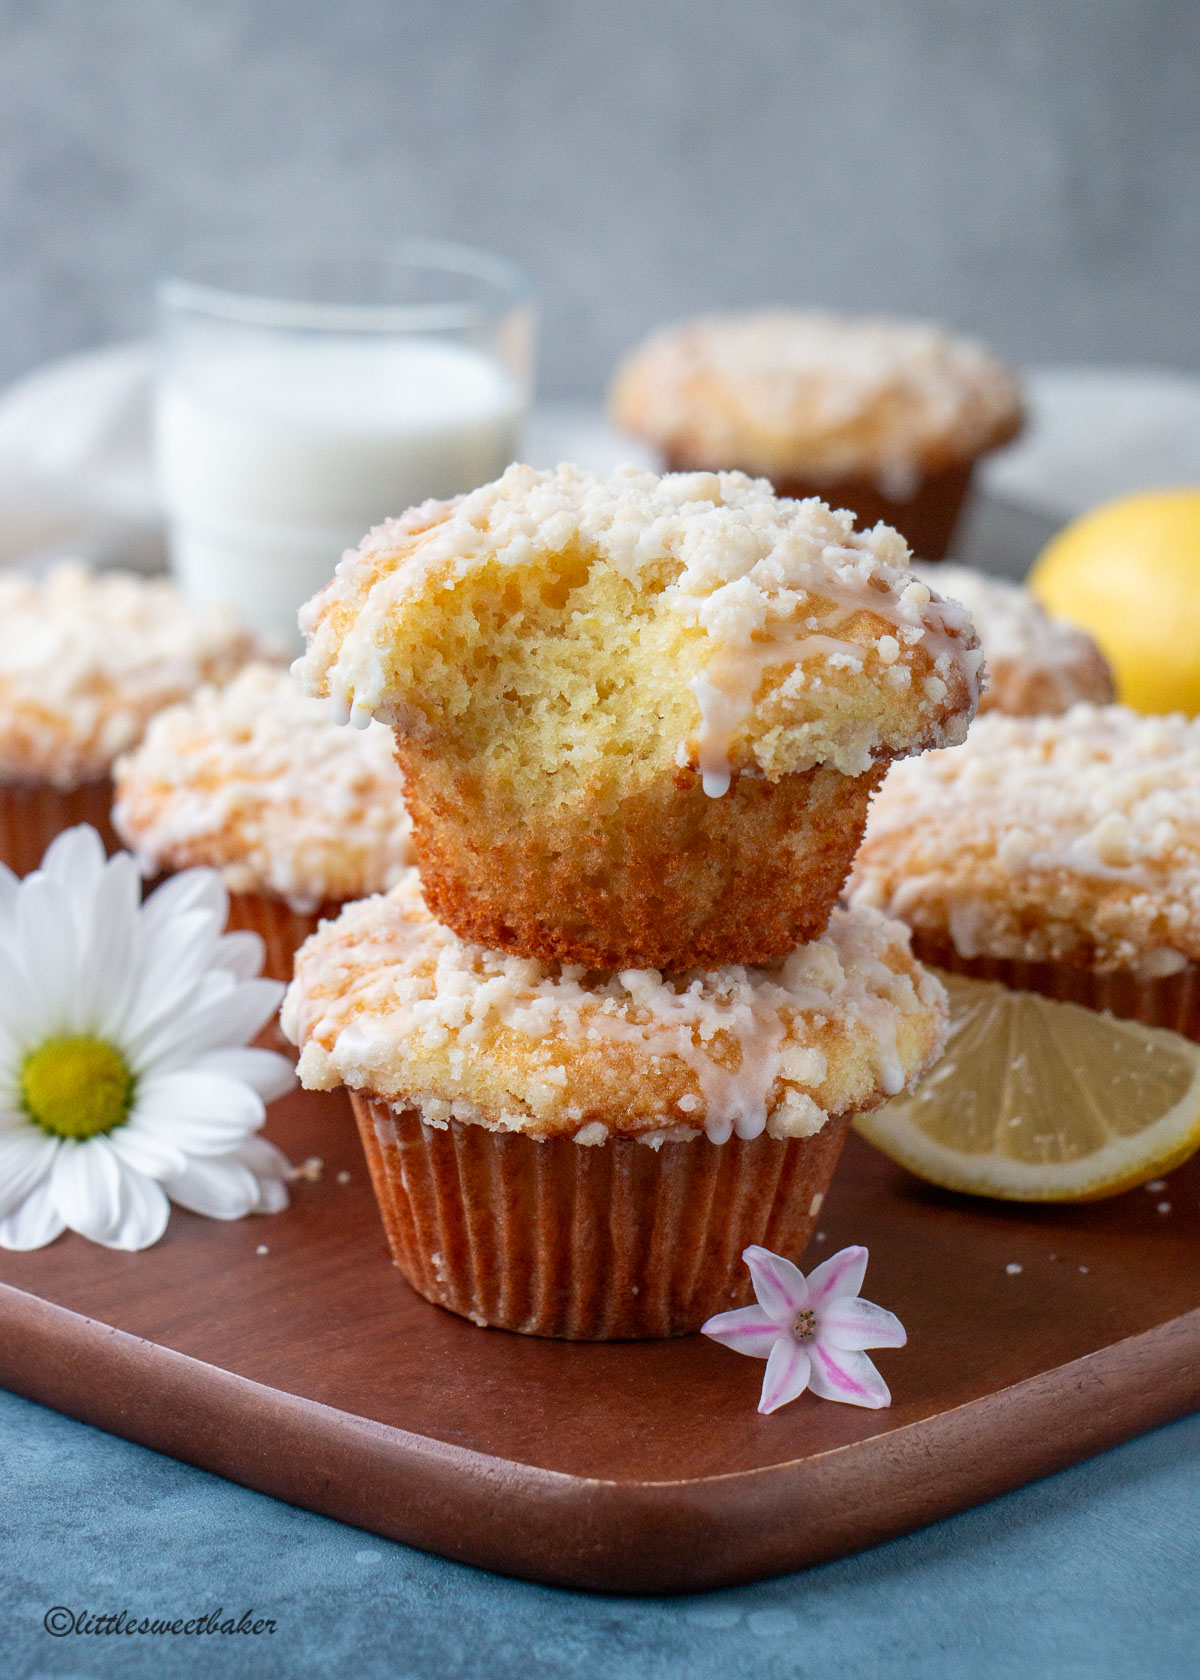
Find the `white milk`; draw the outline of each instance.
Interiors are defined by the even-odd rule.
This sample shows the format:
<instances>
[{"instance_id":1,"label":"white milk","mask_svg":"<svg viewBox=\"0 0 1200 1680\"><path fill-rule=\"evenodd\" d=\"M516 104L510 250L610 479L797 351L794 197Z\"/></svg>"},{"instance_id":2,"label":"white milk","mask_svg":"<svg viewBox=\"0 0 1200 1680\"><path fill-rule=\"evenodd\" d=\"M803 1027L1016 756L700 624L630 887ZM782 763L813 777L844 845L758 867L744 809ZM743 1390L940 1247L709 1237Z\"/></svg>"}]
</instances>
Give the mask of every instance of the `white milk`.
<instances>
[{"instance_id":1,"label":"white milk","mask_svg":"<svg viewBox=\"0 0 1200 1680\"><path fill-rule=\"evenodd\" d=\"M446 497L495 479L515 456L523 407L516 381L495 359L477 350L449 342L414 338L324 338L245 332L236 341L200 338L175 357L160 383L156 417L156 449L161 491L169 515L171 567L185 595L199 603L228 602L250 626L296 636L296 608L331 578L337 560L380 520L431 497Z\"/></svg>"}]
</instances>

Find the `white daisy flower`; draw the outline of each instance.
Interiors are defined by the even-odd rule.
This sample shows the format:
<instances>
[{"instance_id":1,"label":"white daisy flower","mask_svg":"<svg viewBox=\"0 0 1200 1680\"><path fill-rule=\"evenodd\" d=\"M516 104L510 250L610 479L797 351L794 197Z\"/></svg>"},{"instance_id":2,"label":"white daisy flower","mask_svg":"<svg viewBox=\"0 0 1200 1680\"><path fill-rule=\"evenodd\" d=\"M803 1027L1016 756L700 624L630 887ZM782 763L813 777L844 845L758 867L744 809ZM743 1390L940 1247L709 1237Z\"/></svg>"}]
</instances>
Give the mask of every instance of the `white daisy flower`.
<instances>
[{"instance_id":1,"label":"white daisy flower","mask_svg":"<svg viewBox=\"0 0 1200 1680\"><path fill-rule=\"evenodd\" d=\"M284 986L259 977L263 942L254 933L223 934L229 898L216 871L196 868L169 879L141 904L139 870L128 853L107 860L95 830L80 826L61 835L49 846L40 868L21 881L0 864L0 1246L21 1251L42 1247L68 1228L106 1247L133 1251L156 1243L167 1225L170 1199L196 1212L225 1220L286 1207L287 1158L257 1133L267 1103L293 1086L295 1077L287 1058L249 1043L276 1011Z\"/></svg>"}]
</instances>

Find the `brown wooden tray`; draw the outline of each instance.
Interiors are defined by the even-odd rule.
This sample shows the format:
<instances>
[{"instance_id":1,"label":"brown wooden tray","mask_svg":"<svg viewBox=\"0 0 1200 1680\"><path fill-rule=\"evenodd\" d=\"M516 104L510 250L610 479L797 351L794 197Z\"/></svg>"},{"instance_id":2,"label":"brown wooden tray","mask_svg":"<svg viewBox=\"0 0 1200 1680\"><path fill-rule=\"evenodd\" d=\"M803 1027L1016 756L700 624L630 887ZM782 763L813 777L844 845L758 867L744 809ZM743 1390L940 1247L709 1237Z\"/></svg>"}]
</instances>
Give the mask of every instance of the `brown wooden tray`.
<instances>
[{"instance_id":1,"label":"brown wooden tray","mask_svg":"<svg viewBox=\"0 0 1200 1680\"><path fill-rule=\"evenodd\" d=\"M643 1593L713 1588L818 1563L894 1536L993 1496L1200 1405L1200 1163L1179 1170L1162 1194L1141 1191L1086 1208L1031 1211L928 1190L852 1137L825 1207L820 1253L857 1241L871 1247L866 1295L898 1312L910 1332L908 1348L875 1355L895 1395L891 1410L871 1413L806 1397L766 1419L754 1410L764 1367L698 1337L663 1343L566 1345L476 1328L418 1299L391 1266L345 1099L298 1094L277 1105L270 1130L295 1158L323 1156L321 1180L296 1183L293 1208L279 1216L223 1224L175 1211L163 1242L139 1256L108 1253L69 1236L33 1255L0 1254L0 1384L75 1417L301 1506L478 1566L571 1587Z\"/></svg>"}]
</instances>

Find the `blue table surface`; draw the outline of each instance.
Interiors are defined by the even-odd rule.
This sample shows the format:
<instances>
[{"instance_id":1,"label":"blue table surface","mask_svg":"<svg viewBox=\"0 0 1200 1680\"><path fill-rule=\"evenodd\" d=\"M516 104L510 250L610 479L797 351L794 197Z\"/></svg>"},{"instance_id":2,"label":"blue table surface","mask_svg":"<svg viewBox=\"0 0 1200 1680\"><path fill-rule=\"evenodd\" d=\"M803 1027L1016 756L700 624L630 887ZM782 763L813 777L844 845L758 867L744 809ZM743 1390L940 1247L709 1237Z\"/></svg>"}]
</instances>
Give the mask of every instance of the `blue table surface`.
<instances>
[{"instance_id":1,"label":"blue table surface","mask_svg":"<svg viewBox=\"0 0 1200 1680\"><path fill-rule=\"evenodd\" d=\"M0 1674L19 1680L89 1680L111 1676L351 1677L356 1680L518 1676L719 1680L744 1671L761 1680L835 1676L842 1680L1020 1677L1025 1680L1164 1680L1200 1674L1200 1414L1015 1493L876 1550L798 1575L707 1595L660 1599L607 1598L566 1592L484 1574L303 1512L0 1393ZM168 1635L47 1632L42 1620L56 1606L75 1614L188 1620L219 1609L227 1622L247 1612L275 1622L275 1632Z\"/></svg>"}]
</instances>

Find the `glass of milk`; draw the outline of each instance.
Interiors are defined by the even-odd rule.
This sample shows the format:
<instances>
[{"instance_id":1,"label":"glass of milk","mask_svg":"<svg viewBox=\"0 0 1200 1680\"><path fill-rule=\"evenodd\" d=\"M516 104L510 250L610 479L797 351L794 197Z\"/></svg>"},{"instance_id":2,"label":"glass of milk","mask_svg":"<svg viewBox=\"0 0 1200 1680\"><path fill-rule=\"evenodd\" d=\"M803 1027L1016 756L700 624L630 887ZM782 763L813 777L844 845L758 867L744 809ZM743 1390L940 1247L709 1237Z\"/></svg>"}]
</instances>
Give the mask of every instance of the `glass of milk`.
<instances>
[{"instance_id":1,"label":"glass of milk","mask_svg":"<svg viewBox=\"0 0 1200 1680\"><path fill-rule=\"evenodd\" d=\"M442 242L408 241L375 254L290 253L273 256L214 252L200 256L160 286L161 358L155 409L155 453L168 530L170 568L185 595L199 604L228 603L252 626L296 641L296 608L331 578L337 560L376 523L430 497L445 498L492 480L516 457L532 379L533 306L526 277L501 258Z\"/></svg>"}]
</instances>

